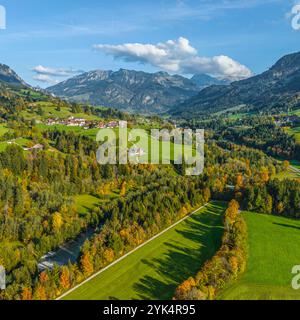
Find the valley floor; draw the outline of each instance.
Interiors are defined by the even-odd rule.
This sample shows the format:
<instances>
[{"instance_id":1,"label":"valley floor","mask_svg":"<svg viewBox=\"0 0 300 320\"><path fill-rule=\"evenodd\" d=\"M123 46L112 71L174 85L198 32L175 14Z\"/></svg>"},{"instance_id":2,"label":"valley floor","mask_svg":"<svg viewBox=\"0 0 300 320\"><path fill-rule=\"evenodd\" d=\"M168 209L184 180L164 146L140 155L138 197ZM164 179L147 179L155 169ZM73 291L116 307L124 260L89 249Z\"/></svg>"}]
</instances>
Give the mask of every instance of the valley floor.
<instances>
[{"instance_id":1,"label":"valley floor","mask_svg":"<svg viewBox=\"0 0 300 320\"><path fill-rule=\"evenodd\" d=\"M212 257L221 244L221 238L223 233L222 220L222 215L227 204L220 202L213 202L153 240L148 243L109 268L64 297L67 300L88 300L143 299L147 300L152 299L172 299L176 288L179 284L190 276L196 274L204 262Z\"/></svg>"}]
</instances>

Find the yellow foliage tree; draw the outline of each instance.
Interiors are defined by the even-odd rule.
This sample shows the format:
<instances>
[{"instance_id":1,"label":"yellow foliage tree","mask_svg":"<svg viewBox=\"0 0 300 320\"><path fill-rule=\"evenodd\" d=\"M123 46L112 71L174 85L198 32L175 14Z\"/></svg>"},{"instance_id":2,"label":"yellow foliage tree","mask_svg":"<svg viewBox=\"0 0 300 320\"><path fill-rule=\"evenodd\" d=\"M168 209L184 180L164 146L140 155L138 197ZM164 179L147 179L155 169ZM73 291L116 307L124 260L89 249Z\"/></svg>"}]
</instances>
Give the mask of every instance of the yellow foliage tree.
<instances>
[{"instance_id":1,"label":"yellow foliage tree","mask_svg":"<svg viewBox=\"0 0 300 320\"><path fill-rule=\"evenodd\" d=\"M22 300L32 300L32 292L31 288L25 287L24 287L22 291Z\"/></svg>"},{"instance_id":2,"label":"yellow foliage tree","mask_svg":"<svg viewBox=\"0 0 300 320\"><path fill-rule=\"evenodd\" d=\"M92 274L94 270L89 253L87 253L83 255L81 259L81 263L82 269L84 273L84 274L88 275Z\"/></svg>"},{"instance_id":3,"label":"yellow foliage tree","mask_svg":"<svg viewBox=\"0 0 300 320\"><path fill-rule=\"evenodd\" d=\"M37 299L40 300L47 300L47 297L45 288L43 286L39 285L37 288L36 293Z\"/></svg>"},{"instance_id":4,"label":"yellow foliage tree","mask_svg":"<svg viewBox=\"0 0 300 320\"><path fill-rule=\"evenodd\" d=\"M56 232L58 232L62 226L63 225L63 221L62 216L59 212L55 212L57 213L54 213L52 220L53 228Z\"/></svg>"},{"instance_id":5,"label":"yellow foliage tree","mask_svg":"<svg viewBox=\"0 0 300 320\"><path fill-rule=\"evenodd\" d=\"M211 193L209 188L205 188L203 192L203 197L206 204L210 199L211 197Z\"/></svg>"},{"instance_id":6,"label":"yellow foliage tree","mask_svg":"<svg viewBox=\"0 0 300 320\"><path fill-rule=\"evenodd\" d=\"M70 288L70 276L69 271L67 267L63 267L62 270L62 272L60 278L60 283L62 288L66 289Z\"/></svg>"},{"instance_id":7,"label":"yellow foliage tree","mask_svg":"<svg viewBox=\"0 0 300 320\"><path fill-rule=\"evenodd\" d=\"M283 167L285 171L287 171L290 165L290 162L286 160L284 161L283 162Z\"/></svg>"},{"instance_id":8,"label":"yellow foliage tree","mask_svg":"<svg viewBox=\"0 0 300 320\"><path fill-rule=\"evenodd\" d=\"M114 259L115 255L113 250L109 248L105 250L103 255L104 255L105 260L109 263L111 263Z\"/></svg>"},{"instance_id":9,"label":"yellow foliage tree","mask_svg":"<svg viewBox=\"0 0 300 320\"><path fill-rule=\"evenodd\" d=\"M120 192L120 196L123 197L126 195L126 181L123 181L121 185Z\"/></svg>"}]
</instances>

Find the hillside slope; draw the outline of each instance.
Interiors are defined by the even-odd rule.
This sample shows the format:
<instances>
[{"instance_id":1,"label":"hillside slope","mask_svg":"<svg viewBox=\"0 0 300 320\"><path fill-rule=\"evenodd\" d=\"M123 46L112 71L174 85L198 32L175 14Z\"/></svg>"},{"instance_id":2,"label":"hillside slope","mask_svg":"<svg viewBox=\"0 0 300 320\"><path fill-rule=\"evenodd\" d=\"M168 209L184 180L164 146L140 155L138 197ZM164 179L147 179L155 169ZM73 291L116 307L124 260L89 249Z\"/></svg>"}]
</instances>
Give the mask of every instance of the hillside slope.
<instances>
[{"instance_id":1,"label":"hillside slope","mask_svg":"<svg viewBox=\"0 0 300 320\"><path fill-rule=\"evenodd\" d=\"M298 53L287 55L282 58L272 67L267 71L259 75L224 86L212 86L202 90L198 95L175 107L171 112L173 115L190 118L196 116L219 112L230 108L247 107L248 110L255 111L281 109L292 107L299 105L300 99L300 51Z\"/></svg>"},{"instance_id":2,"label":"hillside slope","mask_svg":"<svg viewBox=\"0 0 300 320\"><path fill-rule=\"evenodd\" d=\"M93 105L101 105L123 109L130 111L152 113L164 112L174 105L182 102L191 97L196 95L200 90L194 82L184 77L177 75L170 75L164 72L150 73L121 69L115 72L98 70L85 73L48 88L48 91L62 98L78 102L90 103Z\"/></svg>"},{"instance_id":3,"label":"hillside slope","mask_svg":"<svg viewBox=\"0 0 300 320\"><path fill-rule=\"evenodd\" d=\"M16 72L12 70L9 66L0 63L0 84L18 85L22 85L27 86L27 84L18 76Z\"/></svg>"}]
</instances>

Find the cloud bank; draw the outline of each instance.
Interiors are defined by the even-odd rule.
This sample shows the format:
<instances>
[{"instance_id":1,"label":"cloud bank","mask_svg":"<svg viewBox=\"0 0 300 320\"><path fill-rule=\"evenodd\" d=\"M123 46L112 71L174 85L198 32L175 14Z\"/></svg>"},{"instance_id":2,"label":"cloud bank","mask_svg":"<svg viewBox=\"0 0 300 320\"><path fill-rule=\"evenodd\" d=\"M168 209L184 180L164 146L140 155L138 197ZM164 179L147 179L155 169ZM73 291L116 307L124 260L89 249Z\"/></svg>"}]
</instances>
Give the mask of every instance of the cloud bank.
<instances>
[{"instance_id":1,"label":"cloud bank","mask_svg":"<svg viewBox=\"0 0 300 320\"><path fill-rule=\"evenodd\" d=\"M54 85L60 82L59 81L59 80L53 78L47 75L42 74L38 74L34 76L33 75L33 79L39 82L40 82L48 84Z\"/></svg>"},{"instance_id":2,"label":"cloud bank","mask_svg":"<svg viewBox=\"0 0 300 320\"><path fill-rule=\"evenodd\" d=\"M56 79L59 78L66 78L71 77L84 72L85 71L69 68L71 69L61 68L53 68L40 65L39 65L35 67L31 70L36 74L33 78L34 80L45 83L51 84L55 84L59 83L62 79Z\"/></svg>"},{"instance_id":3,"label":"cloud bank","mask_svg":"<svg viewBox=\"0 0 300 320\"><path fill-rule=\"evenodd\" d=\"M204 57L199 55L197 49L191 46L189 40L183 37L181 37L176 40L169 40L163 43L153 44L127 43L118 45L100 44L94 45L94 49L101 51L108 55L110 55L117 59L121 59L127 62L136 62L144 64L149 64L153 66L173 73L190 74L205 73L220 78L229 78L233 80L238 80L247 78L253 75L250 69L236 61L225 55L221 55L212 57Z\"/></svg>"}]
</instances>

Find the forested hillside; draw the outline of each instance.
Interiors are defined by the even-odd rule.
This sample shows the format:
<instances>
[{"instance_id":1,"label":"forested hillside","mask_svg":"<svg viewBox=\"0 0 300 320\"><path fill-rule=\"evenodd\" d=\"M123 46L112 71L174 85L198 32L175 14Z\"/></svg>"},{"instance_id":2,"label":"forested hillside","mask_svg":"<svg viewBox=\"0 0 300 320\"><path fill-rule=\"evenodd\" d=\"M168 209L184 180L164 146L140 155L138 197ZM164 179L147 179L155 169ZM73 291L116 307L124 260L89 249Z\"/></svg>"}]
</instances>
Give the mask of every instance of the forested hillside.
<instances>
[{"instance_id":1,"label":"forested hillside","mask_svg":"<svg viewBox=\"0 0 300 320\"><path fill-rule=\"evenodd\" d=\"M216 86L212 86L202 90L198 95L185 102L174 107L171 113L175 116L188 118L205 116L213 113L217 113L232 109L239 110L246 112L250 111L254 112L269 111L277 112L299 107L300 81L300 52L288 55L283 57L268 70L261 74L247 79L231 83L230 85Z\"/></svg>"}]
</instances>

